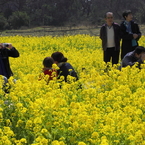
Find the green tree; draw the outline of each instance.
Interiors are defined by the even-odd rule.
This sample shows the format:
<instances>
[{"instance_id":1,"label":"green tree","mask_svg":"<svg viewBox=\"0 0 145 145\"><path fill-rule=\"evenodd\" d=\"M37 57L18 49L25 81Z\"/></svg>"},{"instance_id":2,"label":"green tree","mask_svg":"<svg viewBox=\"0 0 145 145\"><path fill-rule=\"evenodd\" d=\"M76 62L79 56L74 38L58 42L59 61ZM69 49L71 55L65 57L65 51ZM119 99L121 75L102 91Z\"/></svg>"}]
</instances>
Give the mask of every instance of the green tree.
<instances>
[{"instance_id":1,"label":"green tree","mask_svg":"<svg viewBox=\"0 0 145 145\"><path fill-rule=\"evenodd\" d=\"M4 30L7 26L7 22L6 18L2 15L0 13L0 30Z\"/></svg>"},{"instance_id":2,"label":"green tree","mask_svg":"<svg viewBox=\"0 0 145 145\"><path fill-rule=\"evenodd\" d=\"M10 16L8 20L12 28L17 29L21 27L22 26L28 26L29 24L29 17L26 12L22 12L18 11L17 12L13 12L11 16Z\"/></svg>"}]
</instances>

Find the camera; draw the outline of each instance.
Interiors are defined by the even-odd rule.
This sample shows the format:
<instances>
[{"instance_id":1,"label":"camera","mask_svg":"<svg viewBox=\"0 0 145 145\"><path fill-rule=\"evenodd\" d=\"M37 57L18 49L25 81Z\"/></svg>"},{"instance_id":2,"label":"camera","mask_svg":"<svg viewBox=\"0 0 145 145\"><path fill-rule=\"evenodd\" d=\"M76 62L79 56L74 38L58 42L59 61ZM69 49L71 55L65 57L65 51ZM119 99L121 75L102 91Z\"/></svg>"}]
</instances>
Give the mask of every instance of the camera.
<instances>
[{"instance_id":1,"label":"camera","mask_svg":"<svg viewBox=\"0 0 145 145\"><path fill-rule=\"evenodd\" d=\"M3 47L8 47L10 44L11 43L2 43Z\"/></svg>"}]
</instances>

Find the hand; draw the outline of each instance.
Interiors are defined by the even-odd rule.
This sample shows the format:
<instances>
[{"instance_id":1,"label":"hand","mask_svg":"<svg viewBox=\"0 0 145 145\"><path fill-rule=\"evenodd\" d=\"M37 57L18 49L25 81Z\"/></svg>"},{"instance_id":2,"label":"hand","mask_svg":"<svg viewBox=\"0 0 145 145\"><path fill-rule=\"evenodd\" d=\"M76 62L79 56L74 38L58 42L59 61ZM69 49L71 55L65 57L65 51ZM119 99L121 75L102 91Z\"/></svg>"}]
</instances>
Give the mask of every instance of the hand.
<instances>
[{"instance_id":1,"label":"hand","mask_svg":"<svg viewBox=\"0 0 145 145\"><path fill-rule=\"evenodd\" d=\"M135 39L139 36L137 34L133 34L133 38Z\"/></svg>"},{"instance_id":2,"label":"hand","mask_svg":"<svg viewBox=\"0 0 145 145\"><path fill-rule=\"evenodd\" d=\"M0 43L0 49L4 48L3 47L2 43Z\"/></svg>"},{"instance_id":3,"label":"hand","mask_svg":"<svg viewBox=\"0 0 145 145\"><path fill-rule=\"evenodd\" d=\"M143 53L142 52L141 57L142 62L144 62L145 58L145 53Z\"/></svg>"},{"instance_id":4,"label":"hand","mask_svg":"<svg viewBox=\"0 0 145 145\"><path fill-rule=\"evenodd\" d=\"M13 47L11 43L9 43L8 48L10 49L14 48Z\"/></svg>"}]
</instances>

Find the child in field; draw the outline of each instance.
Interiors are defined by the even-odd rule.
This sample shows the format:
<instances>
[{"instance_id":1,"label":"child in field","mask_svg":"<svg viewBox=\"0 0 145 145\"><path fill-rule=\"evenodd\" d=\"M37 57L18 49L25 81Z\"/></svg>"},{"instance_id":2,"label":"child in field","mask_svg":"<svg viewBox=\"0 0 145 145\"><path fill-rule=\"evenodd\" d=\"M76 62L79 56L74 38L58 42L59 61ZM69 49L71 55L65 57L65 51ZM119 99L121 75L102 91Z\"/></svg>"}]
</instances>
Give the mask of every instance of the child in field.
<instances>
[{"instance_id":1,"label":"child in field","mask_svg":"<svg viewBox=\"0 0 145 145\"><path fill-rule=\"evenodd\" d=\"M43 79L45 76L46 75L48 75L49 76L48 81L48 83L51 79L52 81L54 77L57 77L57 71L56 70L52 68L52 66L54 63L54 61L52 57L46 57L45 59L44 57L43 64L44 67L42 71L44 75L40 75L39 79L40 78L39 80Z\"/></svg>"}]
</instances>

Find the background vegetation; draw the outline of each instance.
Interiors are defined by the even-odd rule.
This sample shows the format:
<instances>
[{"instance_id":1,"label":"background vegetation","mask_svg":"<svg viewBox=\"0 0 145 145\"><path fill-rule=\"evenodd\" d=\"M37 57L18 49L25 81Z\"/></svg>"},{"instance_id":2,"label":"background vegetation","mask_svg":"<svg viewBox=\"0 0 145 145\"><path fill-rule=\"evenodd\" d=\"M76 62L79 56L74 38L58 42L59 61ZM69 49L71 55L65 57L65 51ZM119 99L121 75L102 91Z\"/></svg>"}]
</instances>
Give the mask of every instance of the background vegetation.
<instances>
[{"instance_id":1,"label":"background vegetation","mask_svg":"<svg viewBox=\"0 0 145 145\"><path fill-rule=\"evenodd\" d=\"M135 1L137 0L100 0L47 0L1 0L0 3L0 28L1 30L12 29L21 29L25 27L29 27L30 28L38 26L62 26L66 25L70 27L76 26L81 24L86 25L98 25L102 24L103 17L105 12L110 11L114 12L115 18L118 22L123 19L122 18L122 12L127 9L131 9L134 15L134 19L139 23L141 24L145 22L145 1L143 0Z\"/></svg>"}]
</instances>

